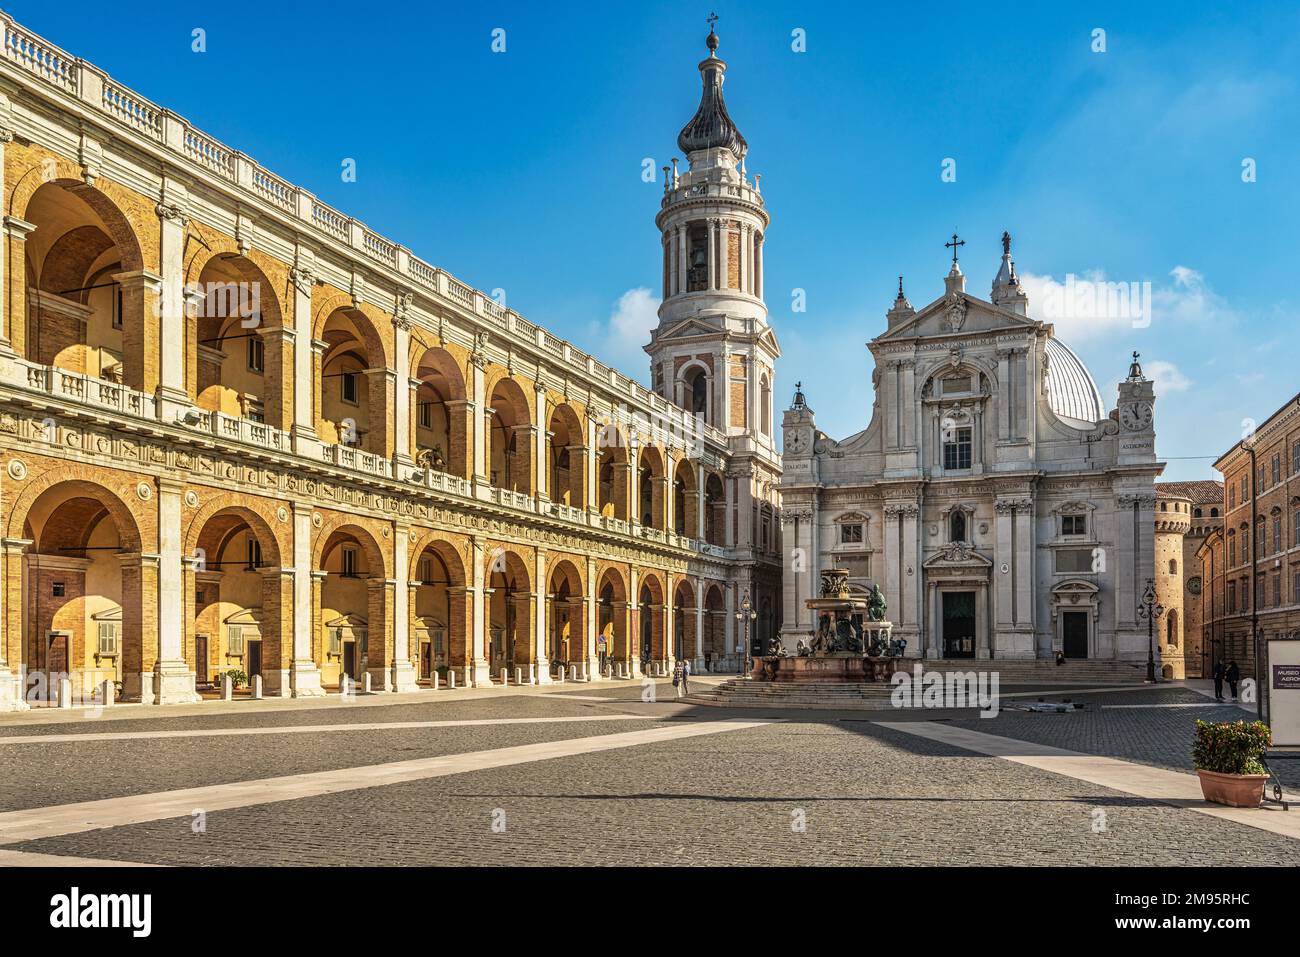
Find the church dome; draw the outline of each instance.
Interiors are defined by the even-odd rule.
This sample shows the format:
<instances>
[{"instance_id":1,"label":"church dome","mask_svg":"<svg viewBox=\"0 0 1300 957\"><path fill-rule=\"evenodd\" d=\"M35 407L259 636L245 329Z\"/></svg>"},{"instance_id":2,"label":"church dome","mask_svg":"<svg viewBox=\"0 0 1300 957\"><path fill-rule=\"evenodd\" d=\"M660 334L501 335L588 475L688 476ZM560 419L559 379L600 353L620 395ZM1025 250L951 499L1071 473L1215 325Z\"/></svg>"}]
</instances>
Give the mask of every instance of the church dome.
<instances>
[{"instance_id":1,"label":"church dome","mask_svg":"<svg viewBox=\"0 0 1300 957\"><path fill-rule=\"evenodd\" d=\"M1048 339L1046 345L1047 369L1046 384L1049 406L1058 416L1093 423L1106 418L1106 413L1101 393L1089 372L1077 355L1059 340L1053 337Z\"/></svg>"}]
</instances>

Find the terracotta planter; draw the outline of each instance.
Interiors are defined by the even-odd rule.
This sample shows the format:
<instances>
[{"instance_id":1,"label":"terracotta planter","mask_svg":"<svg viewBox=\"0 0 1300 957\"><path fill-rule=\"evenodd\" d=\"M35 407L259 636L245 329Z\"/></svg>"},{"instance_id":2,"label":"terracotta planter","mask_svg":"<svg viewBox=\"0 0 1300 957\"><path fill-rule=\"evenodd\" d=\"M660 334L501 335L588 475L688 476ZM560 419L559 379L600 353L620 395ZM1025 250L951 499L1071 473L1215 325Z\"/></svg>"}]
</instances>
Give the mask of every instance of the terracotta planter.
<instances>
[{"instance_id":1,"label":"terracotta planter","mask_svg":"<svg viewBox=\"0 0 1300 957\"><path fill-rule=\"evenodd\" d=\"M1257 808L1262 802L1268 774L1227 774L1197 769L1203 794L1206 801L1233 807Z\"/></svg>"}]
</instances>

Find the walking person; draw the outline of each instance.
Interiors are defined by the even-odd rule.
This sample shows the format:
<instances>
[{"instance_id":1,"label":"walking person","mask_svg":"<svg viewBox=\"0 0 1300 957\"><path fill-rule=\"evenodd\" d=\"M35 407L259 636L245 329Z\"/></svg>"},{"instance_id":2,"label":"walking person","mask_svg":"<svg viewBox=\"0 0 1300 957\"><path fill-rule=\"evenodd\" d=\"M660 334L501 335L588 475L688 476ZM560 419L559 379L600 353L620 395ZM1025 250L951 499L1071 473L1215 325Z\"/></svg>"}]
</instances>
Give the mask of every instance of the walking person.
<instances>
[{"instance_id":1,"label":"walking person","mask_svg":"<svg viewBox=\"0 0 1300 957\"><path fill-rule=\"evenodd\" d=\"M679 658L675 664L673 673L672 682L677 698L682 698L685 694L686 683L684 665L684 660Z\"/></svg>"},{"instance_id":2,"label":"walking person","mask_svg":"<svg viewBox=\"0 0 1300 957\"><path fill-rule=\"evenodd\" d=\"M1215 663L1212 674L1215 692L1215 698L1218 702L1223 700L1223 685L1225 674L1225 668L1221 659Z\"/></svg>"},{"instance_id":3,"label":"walking person","mask_svg":"<svg viewBox=\"0 0 1300 957\"><path fill-rule=\"evenodd\" d=\"M688 681L691 671L691 665L689 660L683 659L679 663L681 666L681 687L683 696L689 694Z\"/></svg>"},{"instance_id":4,"label":"walking person","mask_svg":"<svg viewBox=\"0 0 1300 957\"><path fill-rule=\"evenodd\" d=\"M1225 675L1227 681L1229 685L1232 701L1235 702L1238 700L1238 683L1240 679L1240 670L1235 660L1231 660Z\"/></svg>"}]
</instances>

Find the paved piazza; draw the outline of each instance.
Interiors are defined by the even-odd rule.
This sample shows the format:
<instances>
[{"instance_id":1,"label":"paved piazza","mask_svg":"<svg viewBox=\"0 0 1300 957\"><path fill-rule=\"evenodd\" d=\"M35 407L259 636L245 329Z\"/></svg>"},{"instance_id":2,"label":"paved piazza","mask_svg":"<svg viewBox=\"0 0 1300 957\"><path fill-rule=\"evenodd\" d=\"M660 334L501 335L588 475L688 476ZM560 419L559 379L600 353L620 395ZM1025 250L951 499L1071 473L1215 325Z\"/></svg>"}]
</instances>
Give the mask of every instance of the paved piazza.
<instances>
[{"instance_id":1,"label":"paved piazza","mask_svg":"<svg viewBox=\"0 0 1300 957\"><path fill-rule=\"evenodd\" d=\"M968 712L728 710L677 704L666 681L646 703L639 685L575 685L515 693L485 690L319 699L304 706L270 701L203 704L166 712L126 706L87 721L80 712L37 711L7 716L0 728L0 864L115 862L169 865L750 865L929 864L1300 865L1300 815L1262 809L1242 823L1197 801L1142 796L1169 783L1194 782L1185 748L1195 718L1230 720L1245 713L1181 686L1086 693L1043 691L1043 698L1087 703L1080 714L1042 714L1008 710L989 720ZM1300 780L1293 761L1278 761L1279 771L1293 792ZM1004 710L1039 697L1022 689L1003 700ZM1066 774L1023 762L1060 763Z\"/></svg>"}]
</instances>

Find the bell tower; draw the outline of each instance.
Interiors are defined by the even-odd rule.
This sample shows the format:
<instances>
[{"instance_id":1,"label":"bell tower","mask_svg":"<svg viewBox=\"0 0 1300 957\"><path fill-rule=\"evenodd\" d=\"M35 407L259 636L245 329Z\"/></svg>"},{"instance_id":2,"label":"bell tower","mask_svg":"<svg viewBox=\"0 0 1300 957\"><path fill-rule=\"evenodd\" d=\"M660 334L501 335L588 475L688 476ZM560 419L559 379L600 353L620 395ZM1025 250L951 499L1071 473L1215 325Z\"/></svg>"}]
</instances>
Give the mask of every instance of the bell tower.
<instances>
[{"instance_id":1,"label":"bell tower","mask_svg":"<svg viewBox=\"0 0 1300 957\"><path fill-rule=\"evenodd\" d=\"M664 191L656 221L662 240L662 297L657 326L648 345L654 390L728 435L733 453L753 453L779 468L779 455L773 411L774 365L780 351L763 300L763 251L769 216L759 189L758 175L750 179L744 165L748 144L727 111L722 92L727 65L717 54L719 39L712 27L706 41L708 56L698 64L703 89L697 110L678 136L677 144L686 157L687 169L680 171L676 157L665 171Z\"/></svg>"}]
</instances>

